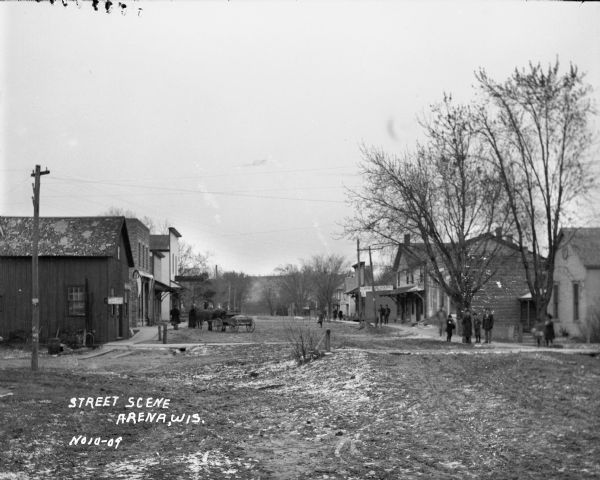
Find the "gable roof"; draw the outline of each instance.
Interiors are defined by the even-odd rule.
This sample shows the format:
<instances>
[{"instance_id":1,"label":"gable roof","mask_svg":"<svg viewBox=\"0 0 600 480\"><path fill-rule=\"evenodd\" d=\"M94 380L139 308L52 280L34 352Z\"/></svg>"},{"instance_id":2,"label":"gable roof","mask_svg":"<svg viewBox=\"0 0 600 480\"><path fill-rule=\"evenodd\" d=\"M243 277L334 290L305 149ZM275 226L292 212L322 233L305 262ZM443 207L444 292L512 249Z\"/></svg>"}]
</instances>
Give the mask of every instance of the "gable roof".
<instances>
[{"instance_id":1,"label":"gable roof","mask_svg":"<svg viewBox=\"0 0 600 480\"><path fill-rule=\"evenodd\" d=\"M399 243L398 250L394 260L393 268L397 271L399 267L402 257L406 257L406 264L410 269L426 264L429 260L425 243ZM512 256L520 251L519 245L508 239L490 232L491 233L485 233L475 237L472 237L466 240L466 244L473 244L481 241L484 245L488 242L494 242L500 246L506 247ZM444 244L451 249L451 243Z\"/></svg>"},{"instance_id":2,"label":"gable roof","mask_svg":"<svg viewBox=\"0 0 600 480\"><path fill-rule=\"evenodd\" d=\"M39 235L38 252L39 256L98 257L110 257L115 255L122 233L126 248L126 254L131 267L133 263L124 217L40 217L39 222ZM32 256L33 217L0 217L0 256Z\"/></svg>"},{"instance_id":3,"label":"gable roof","mask_svg":"<svg viewBox=\"0 0 600 480\"><path fill-rule=\"evenodd\" d=\"M579 257L584 266L590 268L596 268L600 267L600 228L565 228L561 230L561 249L568 244Z\"/></svg>"},{"instance_id":4,"label":"gable roof","mask_svg":"<svg viewBox=\"0 0 600 480\"><path fill-rule=\"evenodd\" d=\"M424 243L416 243L404 244L398 244L398 250L394 260L393 268L397 271L400 265L401 258L405 255L407 265L410 269L428 262L427 261L427 252Z\"/></svg>"}]
</instances>

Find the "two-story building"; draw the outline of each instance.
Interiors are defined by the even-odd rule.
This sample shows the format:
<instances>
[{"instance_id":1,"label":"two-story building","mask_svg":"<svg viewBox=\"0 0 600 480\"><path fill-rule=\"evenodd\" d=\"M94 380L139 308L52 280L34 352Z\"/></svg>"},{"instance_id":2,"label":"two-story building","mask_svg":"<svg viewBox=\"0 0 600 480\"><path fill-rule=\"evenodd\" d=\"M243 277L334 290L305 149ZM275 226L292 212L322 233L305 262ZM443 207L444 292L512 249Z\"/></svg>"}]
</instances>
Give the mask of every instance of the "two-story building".
<instances>
[{"instance_id":1,"label":"two-story building","mask_svg":"<svg viewBox=\"0 0 600 480\"><path fill-rule=\"evenodd\" d=\"M39 308L40 330L40 340L58 336L66 332L94 332L94 342L100 343L128 337L130 333L129 323L130 285L129 268L134 266L126 223L124 217L41 217L39 221L38 264L39 298L35 300ZM0 217L0 336L10 338L12 332L19 331L32 332L32 245L33 217Z\"/></svg>"},{"instance_id":2,"label":"two-story building","mask_svg":"<svg viewBox=\"0 0 600 480\"><path fill-rule=\"evenodd\" d=\"M548 310L553 315L557 331L561 328L576 336L586 336L588 330L587 326L593 314L600 315L600 228L564 228L559 235L559 247L555 257L554 286L552 296Z\"/></svg>"},{"instance_id":3,"label":"two-story building","mask_svg":"<svg viewBox=\"0 0 600 480\"><path fill-rule=\"evenodd\" d=\"M174 228L170 227L167 234L161 235L150 235L150 249L152 256L152 262L154 281L154 311L155 321L170 321L170 310L175 306L180 307L179 302L179 293L183 287L177 283L175 278L178 273L178 266L180 258L178 238L181 238L181 234Z\"/></svg>"},{"instance_id":4,"label":"two-story building","mask_svg":"<svg viewBox=\"0 0 600 480\"><path fill-rule=\"evenodd\" d=\"M126 222L134 265L129 269L129 275L131 282L130 322L131 328L151 324L154 317L154 278L152 270L152 266L150 248L150 235L149 228L139 220L135 218L127 218Z\"/></svg>"},{"instance_id":5,"label":"two-story building","mask_svg":"<svg viewBox=\"0 0 600 480\"><path fill-rule=\"evenodd\" d=\"M487 242L485 248L494 251L495 261L489 265L491 277L473 298L472 309L481 314L486 307L491 309L495 317L495 334L497 338L512 338L516 325L521 324L526 332L533 323L531 303L527 297L528 288L519 249L509 236L503 236L500 231L470 240L476 242ZM395 288L385 294L393 299L396 306L396 315L401 322L412 323L431 320L438 310L442 309L447 313L456 314L456 307L446 293L430 274L427 254L424 243L411 243L409 235L405 235L403 244L399 245L394 265L397 275Z\"/></svg>"}]
</instances>

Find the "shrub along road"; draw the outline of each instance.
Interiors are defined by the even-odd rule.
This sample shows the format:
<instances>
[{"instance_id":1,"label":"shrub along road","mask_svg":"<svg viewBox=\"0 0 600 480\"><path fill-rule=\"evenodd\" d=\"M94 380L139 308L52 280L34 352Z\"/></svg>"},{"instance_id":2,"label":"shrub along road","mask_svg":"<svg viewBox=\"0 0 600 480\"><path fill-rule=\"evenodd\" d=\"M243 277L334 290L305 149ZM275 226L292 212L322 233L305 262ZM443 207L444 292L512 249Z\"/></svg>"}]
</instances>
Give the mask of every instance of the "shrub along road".
<instances>
[{"instance_id":1,"label":"shrub along road","mask_svg":"<svg viewBox=\"0 0 600 480\"><path fill-rule=\"evenodd\" d=\"M252 334L178 330L176 342L202 344L188 349L117 350L85 359L85 355L41 356L39 374L29 372L29 355L18 350L0 349L0 381L0 400L0 478L204 478L209 479L378 478L599 478L600 472L600 358L535 350L519 354L490 348L485 356L468 354L482 351L466 345L399 336L395 329L366 333L349 324L331 324L333 353L300 367L289 358L290 346L283 344L234 345L240 341L285 342L287 329L281 320L264 320ZM323 332L313 323L308 325L318 338Z\"/></svg>"}]
</instances>

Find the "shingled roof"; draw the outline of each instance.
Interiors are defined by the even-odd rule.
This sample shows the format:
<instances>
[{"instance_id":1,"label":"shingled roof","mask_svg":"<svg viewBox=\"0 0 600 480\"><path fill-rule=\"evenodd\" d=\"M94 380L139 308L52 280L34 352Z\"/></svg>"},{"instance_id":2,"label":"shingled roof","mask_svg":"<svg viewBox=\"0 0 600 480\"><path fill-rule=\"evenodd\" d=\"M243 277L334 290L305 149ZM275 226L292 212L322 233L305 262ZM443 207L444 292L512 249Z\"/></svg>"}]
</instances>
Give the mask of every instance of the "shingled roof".
<instances>
[{"instance_id":1,"label":"shingled roof","mask_svg":"<svg viewBox=\"0 0 600 480\"><path fill-rule=\"evenodd\" d=\"M600 228L564 228L561 232L561 240L567 245L572 248L574 252L578 255L583 265L589 268L600 268Z\"/></svg>"},{"instance_id":2,"label":"shingled roof","mask_svg":"<svg viewBox=\"0 0 600 480\"><path fill-rule=\"evenodd\" d=\"M39 241L38 252L40 256L106 257L115 255L120 239L120 235L123 230L128 260L132 263L129 242L124 217L41 217L39 221ZM0 256L32 256L32 243L33 217L0 217Z\"/></svg>"}]
</instances>

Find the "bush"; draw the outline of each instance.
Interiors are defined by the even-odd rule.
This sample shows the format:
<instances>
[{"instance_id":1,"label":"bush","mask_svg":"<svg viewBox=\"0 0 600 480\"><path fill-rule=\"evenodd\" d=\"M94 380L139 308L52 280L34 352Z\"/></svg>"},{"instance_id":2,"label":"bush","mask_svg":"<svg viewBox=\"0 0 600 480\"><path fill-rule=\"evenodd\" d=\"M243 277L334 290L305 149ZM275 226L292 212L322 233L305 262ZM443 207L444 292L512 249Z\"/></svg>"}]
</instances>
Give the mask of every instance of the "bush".
<instances>
[{"instance_id":1,"label":"bush","mask_svg":"<svg viewBox=\"0 0 600 480\"><path fill-rule=\"evenodd\" d=\"M303 322L301 323L289 323L286 327L286 335L287 339L290 344L292 357L300 364L307 363L314 359L320 358L322 355L318 349L321 338L324 333L322 329L316 330L308 324Z\"/></svg>"}]
</instances>

